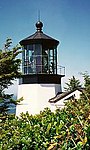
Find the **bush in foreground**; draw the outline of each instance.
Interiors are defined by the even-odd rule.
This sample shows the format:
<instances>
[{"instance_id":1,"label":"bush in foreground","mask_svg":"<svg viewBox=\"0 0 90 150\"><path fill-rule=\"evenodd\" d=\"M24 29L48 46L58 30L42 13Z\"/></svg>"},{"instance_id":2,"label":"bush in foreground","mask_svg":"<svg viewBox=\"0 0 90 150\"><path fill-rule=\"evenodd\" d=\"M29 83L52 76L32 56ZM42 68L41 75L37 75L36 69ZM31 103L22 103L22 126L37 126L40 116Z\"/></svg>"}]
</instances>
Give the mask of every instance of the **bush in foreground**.
<instances>
[{"instance_id":1,"label":"bush in foreground","mask_svg":"<svg viewBox=\"0 0 90 150\"><path fill-rule=\"evenodd\" d=\"M43 150L47 149L49 150L54 149L69 150L76 149L74 150L79 150L86 149L86 150L90 149L90 102L89 98L86 102L83 98L79 100L73 100L67 103L65 108L61 110L56 110L55 114L52 112L47 108L39 114L34 116L27 114L29 113L23 114L21 114L21 118L18 118L13 115L1 116L0 123L0 150L30 150L28 149L35 150L41 149Z\"/></svg>"}]
</instances>

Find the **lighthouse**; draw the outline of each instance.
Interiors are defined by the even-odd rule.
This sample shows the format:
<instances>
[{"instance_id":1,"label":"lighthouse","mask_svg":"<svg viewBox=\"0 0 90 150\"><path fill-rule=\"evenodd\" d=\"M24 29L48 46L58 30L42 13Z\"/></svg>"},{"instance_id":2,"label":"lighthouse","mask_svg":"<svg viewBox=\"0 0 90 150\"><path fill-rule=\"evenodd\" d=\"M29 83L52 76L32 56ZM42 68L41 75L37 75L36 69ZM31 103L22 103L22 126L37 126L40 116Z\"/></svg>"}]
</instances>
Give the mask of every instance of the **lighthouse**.
<instances>
[{"instance_id":1,"label":"lighthouse","mask_svg":"<svg viewBox=\"0 0 90 150\"><path fill-rule=\"evenodd\" d=\"M65 73L65 68L63 67L64 68L59 67L60 71L58 71L57 56L57 46L59 45L59 41L43 33L42 29L43 27L43 23L40 21L39 20L36 24L36 32L28 37L20 41L21 47L22 45L22 77L19 79L18 92L17 98L19 98L23 97L23 101L20 102L16 107L16 115L19 116L21 112L25 113L27 112L32 115L40 113L40 111L44 111L42 110L47 107L51 109L53 108L49 102L49 99L55 96L59 93L62 92L61 85L61 78L64 77ZM63 74L62 71L61 71L63 68Z\"/></svg>"}]
</instances>

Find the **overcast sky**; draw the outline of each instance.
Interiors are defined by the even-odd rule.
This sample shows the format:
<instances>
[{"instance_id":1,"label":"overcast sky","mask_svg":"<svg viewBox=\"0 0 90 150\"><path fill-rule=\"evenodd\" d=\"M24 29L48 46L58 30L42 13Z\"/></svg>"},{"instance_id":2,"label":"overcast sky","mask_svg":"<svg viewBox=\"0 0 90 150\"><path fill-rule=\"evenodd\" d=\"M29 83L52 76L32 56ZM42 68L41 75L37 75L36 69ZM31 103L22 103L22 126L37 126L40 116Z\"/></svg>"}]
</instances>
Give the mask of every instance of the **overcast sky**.
<instances>
[{"instance_id":1,"label":"overcast sky","mask_svg":"<svg viewBox=\"0 0 90 150\"><path fill-rule=\"evenodd\" d=\"M0 48L2 48L5 41L7 37L8 37L12 38L13 42L13 46L19 43L20 40L27 37L32 34L36 31L35 24L37 22L38 18L38 10L40 10L40 18L44 25L43 30L43 32L56 39L60 41L60 43L58 47L58 63L66 68L66 75L64 79L63 77L63 81L64 83L67 79L72 77L72 75L76 76L77 78L81 78L80 72L83 72L88 71L89 75L90 73L90 0L1 0L0 3Z\"/></svg>"}]
</instances>

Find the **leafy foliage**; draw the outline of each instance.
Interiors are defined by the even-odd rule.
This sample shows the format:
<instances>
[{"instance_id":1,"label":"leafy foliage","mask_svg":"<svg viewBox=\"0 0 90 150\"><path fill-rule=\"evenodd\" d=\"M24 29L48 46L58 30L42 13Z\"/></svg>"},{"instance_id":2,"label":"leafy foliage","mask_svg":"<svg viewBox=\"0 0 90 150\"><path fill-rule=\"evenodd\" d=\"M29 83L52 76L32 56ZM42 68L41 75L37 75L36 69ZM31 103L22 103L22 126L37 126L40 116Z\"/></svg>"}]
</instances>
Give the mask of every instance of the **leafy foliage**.
<instances>
[{"instance_id":1,"label":"leafy foliage","mask_svg":"<svg viewBox=\"0 0 90 150\"><path fill-rule=\"evenodd\" d=\"M13 102L15 103L12 98L12 95L5 94L4 90L6 89L4 88L9 88L7 87L13 84L13 82L12 81L17 78L21 76L20 69L19 71L21 60L17 57L20 52L21 54L21 51L19 51L20 47L19 45L18 47L18 45L11 49L11 47L10 47L12 43L11 39L7 39L3 50L0 50L0 113L7 111L9 104L13 103Z\"/></svg>"},{"instance_id":2,"label":"leafy foliage","mask_svg":"<svg viewBox=\"0 0 90 150\"><path fill-rule=\"evenodd\" d=\"M36 150L40 149L45 150L47 149L50 150L54 149L55 150L59 149L64 150L71 150L75 149L76 150L80 150L84 149L89 150L90 148L90 99L86 100L82 99L78 99L80 100L74 100L70 101L67 103L65 108L61 110L57 109L55 113L52 112L47 108L39 114L34 116L27 114L29 113L24 114L22 113L20 118L16 117L13 115L1 116L0 123L0 149L3 150L28 150L28 149L32 150Z\"/></svg>"}]
</instances>

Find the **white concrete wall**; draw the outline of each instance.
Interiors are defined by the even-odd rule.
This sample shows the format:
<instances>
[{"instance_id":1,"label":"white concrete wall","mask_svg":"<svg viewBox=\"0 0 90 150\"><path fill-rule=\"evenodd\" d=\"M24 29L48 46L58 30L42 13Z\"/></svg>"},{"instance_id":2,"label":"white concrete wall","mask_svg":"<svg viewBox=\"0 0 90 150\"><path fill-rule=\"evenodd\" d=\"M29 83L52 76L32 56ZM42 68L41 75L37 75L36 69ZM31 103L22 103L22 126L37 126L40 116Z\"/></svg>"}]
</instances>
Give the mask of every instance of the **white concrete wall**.
<instances>
[{"instance_id":1,"label":"white concrete wall","mask_svg":"<svg viewBox=\"0 0 90 150\"><path fill-rule=\"evenodd\" d=\"M57 93L61 91L61 89L60 84L21 84L23 85L18 85L18 96L17 96L18 98L23 97L24 100L21 102L20 103L20 104L16 106L16 115L19 116L21 112L25 112L24 113L27 111L31 114L37 114L42 110L47 107L49 107L52 111L52 107L51 104L47 101L51 98L54 97Z\"/></svg>"}]
</instances>

